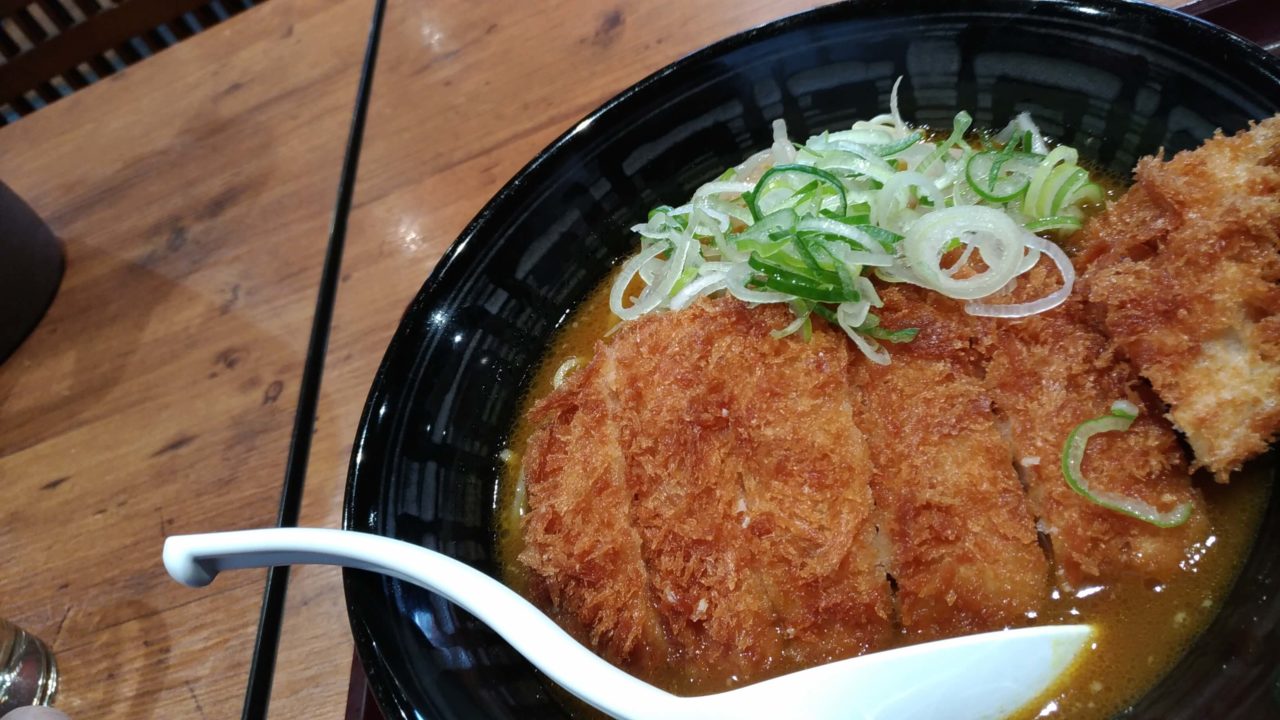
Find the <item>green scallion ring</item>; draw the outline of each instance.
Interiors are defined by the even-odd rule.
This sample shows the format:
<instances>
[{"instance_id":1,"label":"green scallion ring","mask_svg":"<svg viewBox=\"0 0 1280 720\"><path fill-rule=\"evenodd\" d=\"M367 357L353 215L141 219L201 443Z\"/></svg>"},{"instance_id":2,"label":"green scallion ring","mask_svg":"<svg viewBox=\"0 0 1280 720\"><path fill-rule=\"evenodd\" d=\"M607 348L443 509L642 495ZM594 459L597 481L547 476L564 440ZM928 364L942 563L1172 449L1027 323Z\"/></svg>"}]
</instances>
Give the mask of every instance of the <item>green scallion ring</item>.
<instances>
[{"instance_id":1,"label":"green scallion ring","mask_svg":"<svg viewBox=\"0 0 1280 720\"><path fill-rule=\"evenodd\" d=\"M1104 432L1127 431L1137 416L1139 408L1126 401L1118 401L1112 405L1109 414L1083 422L1075 427L1068 436L1061 455L1061 471L1071 489L1095 504L1161 528L1171 528L1180 526L1188 520L1193 509L1192 503L1183 503L1168 511L1162 512L1146 501L1104 491L1092 491L1081 471L1087 442L1094 435Z\"/></svg>"},{"instance_id":2,"label":"green scallion ring","mask_svg":"<svg viewBox=\"0 0 1280 720\"><path fill-rule=\"evenodd\" d=\"M835 190L840 204L833 211L842 216L847 212L847 196L843 185L839 178L829 172L812 166L795 164L776 165L763 174L757 183L753 192L743 195L754 221L758 221L765 215L759 206L759 198L767 192L769 184L780 180L788 175L799 174L806 175L821 181Z\"/></svg>"}]
</instances>

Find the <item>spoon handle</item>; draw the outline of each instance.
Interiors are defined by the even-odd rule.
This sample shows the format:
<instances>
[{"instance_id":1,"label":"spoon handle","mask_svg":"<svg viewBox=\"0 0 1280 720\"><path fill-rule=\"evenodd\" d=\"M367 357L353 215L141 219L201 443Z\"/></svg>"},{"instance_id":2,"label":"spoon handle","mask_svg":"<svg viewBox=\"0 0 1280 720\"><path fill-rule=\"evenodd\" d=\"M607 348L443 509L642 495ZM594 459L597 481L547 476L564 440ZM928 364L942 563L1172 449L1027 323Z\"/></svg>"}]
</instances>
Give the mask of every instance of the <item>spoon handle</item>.
<instances>
[{"instance_id":1,"label":"spoon handle","mask_svg":"<svg viewBox=\"0 0 1280 720\"><path fill-rule=\"evenodd\" d=\"M553 680L583 700L616 718L661 718L679 699L622 671L587 649L521 596L488 575L441 553L399 540L371 534L328 529L274 528L168 537L163 553L165 567L174 579L193 587L206 586L223 570L302 564L337 565L381 573L427 588L463 608L491 628Z\"/></svg>"}]
</instances>

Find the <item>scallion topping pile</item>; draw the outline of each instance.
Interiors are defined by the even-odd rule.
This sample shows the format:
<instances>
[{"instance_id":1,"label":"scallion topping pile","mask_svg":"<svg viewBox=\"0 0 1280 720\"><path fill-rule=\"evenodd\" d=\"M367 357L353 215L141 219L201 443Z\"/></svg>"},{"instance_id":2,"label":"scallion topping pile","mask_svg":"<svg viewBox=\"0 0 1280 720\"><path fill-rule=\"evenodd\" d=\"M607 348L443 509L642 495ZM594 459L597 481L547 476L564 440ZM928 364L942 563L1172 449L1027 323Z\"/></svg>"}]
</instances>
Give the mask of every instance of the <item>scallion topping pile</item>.
<instances>
[{"instance_id":1,"label":"scallion topping pile","mask_svg":"<svg viewBox=\"0 0 1280 720\"><path fill-rule=\"evenodd\" d=\"M967 137L972 121L966 112L956 114L950 134L936 143L901 120L895 84L889 113L854 123L849 130L822 133L797 146L788 137L784 122L775 120L773 145L700 187L684 206L654 208L646 222L632 228L641 238L641 250L625 262L610 292L611 310L625 321L660 310L680 310L703 296L727 293L747 303L788 303L796 320L774 334L809 333L814 313L841 327L869 359L886 365L891 358L880 342L909 342L915 330L885 331L872 310L882 305L868 274L884 282L908 282L967 302L966 311L977 316L1020 317L1050 310L1068 297L1075 277L1070 263L1058 246L1034 233L1078 230L1084 217L1083 206L1103 200L1102 190L1077 163L1077 151L1062 144L1051 149L1027 114L1018 115L1001 133L974 146ZM1063 287L1033 302L1003 305L982 303L1036 264L1042 252L1048 255L1063 275ZM633 297L637 277L643 288Z\"/></svg>"}]
</instances>

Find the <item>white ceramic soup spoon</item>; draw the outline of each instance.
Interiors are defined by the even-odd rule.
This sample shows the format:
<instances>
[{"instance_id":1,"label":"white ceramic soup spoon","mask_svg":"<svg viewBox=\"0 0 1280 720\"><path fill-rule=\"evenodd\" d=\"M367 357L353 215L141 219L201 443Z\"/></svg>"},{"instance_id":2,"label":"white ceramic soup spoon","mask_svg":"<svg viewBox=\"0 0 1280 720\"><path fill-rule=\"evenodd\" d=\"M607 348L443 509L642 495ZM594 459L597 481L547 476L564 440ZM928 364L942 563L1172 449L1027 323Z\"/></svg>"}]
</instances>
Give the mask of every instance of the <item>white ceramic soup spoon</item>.
<instances>
[{"instance_id":1,"label":"white ceramic soup spoon","mask_svg":"<svg viewBox=\"0 0 1280 720\"><path fill-rule=\"evenodd\" d=\"M821 720L840 718L880 719L943 718L969 720L1006 717L1044 693L1072 663L1093 633L1089 625L1048 626L988 633L904 647L827 664L717 694L682 698L643 682L595 655L513 590L480 571L440 553L402 541L376 535L328 529L285 528L168 537L162 555L170 576L189 586L207 586L221 570L300 564L329 564L374 571L427 588L463 608L493 629L533 664L568 691L607 714L627 720L790 718Z\"/></svg>"}]
</instances>

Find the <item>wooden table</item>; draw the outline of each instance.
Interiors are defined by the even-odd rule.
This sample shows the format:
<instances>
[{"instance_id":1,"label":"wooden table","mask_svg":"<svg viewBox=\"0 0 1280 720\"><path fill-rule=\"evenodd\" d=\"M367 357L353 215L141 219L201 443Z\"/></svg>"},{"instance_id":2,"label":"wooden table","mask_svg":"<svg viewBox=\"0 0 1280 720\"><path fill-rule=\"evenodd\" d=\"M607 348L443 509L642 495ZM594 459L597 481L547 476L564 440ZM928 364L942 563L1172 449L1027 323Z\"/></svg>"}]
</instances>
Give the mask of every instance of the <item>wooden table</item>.
<instances>
[{"instance_id":1,"label":"wooden table","mask_svg":"<svg viewBox=\"0 0 1280 720\"><path fill-rule=\"evenodd\" d=\"M275 516L331 213L372 0L274 0L0 131L0 176L32 205L66 243L69 270L45 322L0 370L0 613L49 641L64 672L59 704L75 718L231 718L240 713L262 590L262 572L230 573L205 590L189 590L169 581L160 564L161 542L169 534L271 525ZM668 62L727 34L817 4L812 0L740 0L519 3L467 0L392 0L385 26L303 502L302 525L337 526L353 433L370 380L401 312L451 241L491 194L544 145L613 94ZM273 718L337 718L346 700L352 647L337 570L302 568L291 579L271 708Z\"/></svg>"}]
</instances>

